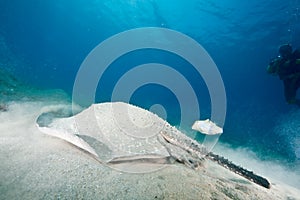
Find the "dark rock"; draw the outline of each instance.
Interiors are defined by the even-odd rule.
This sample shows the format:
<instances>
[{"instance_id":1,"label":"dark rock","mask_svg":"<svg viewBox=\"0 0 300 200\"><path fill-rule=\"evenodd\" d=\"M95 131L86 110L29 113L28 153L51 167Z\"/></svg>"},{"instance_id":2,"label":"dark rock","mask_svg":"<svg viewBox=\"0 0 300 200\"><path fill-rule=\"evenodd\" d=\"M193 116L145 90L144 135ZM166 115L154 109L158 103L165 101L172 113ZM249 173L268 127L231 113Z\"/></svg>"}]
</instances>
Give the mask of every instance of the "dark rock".
<instances>
[{"instance_id":1,"label":"dark rock","mask_svg":"<svg viewBox=\"0 0 300 200\"><path fill-rule=\"evenodd\" d=\"M0 104L0 112L4 112L8 111L8 109L7 105L3 104Z\"/></svg>"}]
</instances>

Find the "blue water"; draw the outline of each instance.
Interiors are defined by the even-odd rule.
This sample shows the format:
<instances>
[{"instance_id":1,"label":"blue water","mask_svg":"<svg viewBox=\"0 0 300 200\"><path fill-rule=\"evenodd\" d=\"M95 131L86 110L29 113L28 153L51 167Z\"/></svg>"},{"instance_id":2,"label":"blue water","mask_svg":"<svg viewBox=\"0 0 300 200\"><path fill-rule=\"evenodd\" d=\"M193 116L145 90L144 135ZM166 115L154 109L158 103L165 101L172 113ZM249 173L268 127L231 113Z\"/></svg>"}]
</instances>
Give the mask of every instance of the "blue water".
<instances>
[{"instance_id":1,"label":"blue water","mask_svg":"<svg viewBox=\"0 0 300 200\"><path fill-rule=\"evenodd\" d=\"M247 147L257 153L261 159L278 160L292 167L299 165L300 153L300 108L286 104L283 95L283 87L278 77L272 77L266 73L266 67L271 59L277 56L278 46L283 43L290 43L295 47L300 47L300 0L276 0L272 1L256 0L247 2L235 0L219 1L210 1L192 0L188 1L158 0L143 1L139 0L126 1L96 0L86 1L82 0L68 1L61 0L53 1L47 0L41 1L1 0L0 5L0 67L24 83L40 89L61 89L65 91L71 96L76 74L82 63L91 50L104 40L120 32L135 28L148 27L162 27L172 29L184 33L202 45L210 55L218 67L225 85L227 100L227 114L224 129L224 134L220 137L220 141L229 144L233 147ZM148 49L140 51L131 52L117 59L108 69L97 91L96 102L104 102L110 100L114 86L121 76L136 65L152 62L161 63L179 69L181 74L185 75L193 86L200 101L201 118L205 119L210 116L210 100L206 86L200 76L196 75L187 62L170 53ZM132 96L131 103L147 108L154 104L159 104L163 105L168 114L167 120L174 125L178 125L180 112L178 101L168 88L154 84L141 87ZM2 92L2 99L8 100L16 93Z\"/></svg>"}]
</instances>

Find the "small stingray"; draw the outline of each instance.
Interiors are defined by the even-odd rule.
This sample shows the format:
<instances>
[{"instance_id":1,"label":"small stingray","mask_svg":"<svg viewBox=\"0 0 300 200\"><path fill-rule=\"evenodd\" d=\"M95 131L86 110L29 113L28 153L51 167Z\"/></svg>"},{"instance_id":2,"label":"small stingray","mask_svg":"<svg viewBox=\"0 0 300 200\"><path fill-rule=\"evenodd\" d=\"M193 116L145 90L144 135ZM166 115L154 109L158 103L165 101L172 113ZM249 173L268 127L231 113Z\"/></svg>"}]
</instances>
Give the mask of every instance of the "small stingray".
<instances>
[{"instance_id":1,"label":"small stingray","mask_svg":"<svg viewBox=\"0 0 300 200\"><path fill-rule=\"evenodd\" d=\"M200 132L207 135L215 135L224 133L222 128L218 126L213 122L208 119L204 120L201 120L195 121L192 127L192 129Z\"/></svg>"}]
</instances>

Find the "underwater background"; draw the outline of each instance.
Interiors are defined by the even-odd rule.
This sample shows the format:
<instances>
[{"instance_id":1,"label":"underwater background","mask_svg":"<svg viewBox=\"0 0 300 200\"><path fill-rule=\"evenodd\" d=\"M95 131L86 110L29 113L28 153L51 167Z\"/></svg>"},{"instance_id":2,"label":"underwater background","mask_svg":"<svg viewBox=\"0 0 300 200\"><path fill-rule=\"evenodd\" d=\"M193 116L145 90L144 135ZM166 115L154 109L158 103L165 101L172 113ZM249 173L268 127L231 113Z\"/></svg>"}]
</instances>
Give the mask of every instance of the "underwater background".
<instances>
[{"instance_id":1,"label":"underwater background","mask_svg":"<svg viewBox=\"0 0 300 200\"><path fill-rule=\"evenodd\" d=\"M283 86L278 77L269 76L266 72L266 68L271 59L278 56L278 47L285 43L291 43L294 48L300 48L300 0L275 0L271 1L263 0L245 1L233 0L222 1L204 0L175 1L171 0L92 0L88 1L80 0L71 1L57 0L53 1L47 0L0 0L0 89L1 95L0 103L19 100L26 101L33 97L33 93L45 93L44 91L52 89L61 89L71 96L75 77L83 61L92 49L106 39L120 32L135 28L150 27L160 27L172 29L183 33L194 39L206 49L218 67L225 85L227 100L227 112L224 133L220 138L220 142L225 144L233 150L241 148L245 151L253 152L262 161L271 161L282 165L293 171L300 171L300 107L286 104L283 93ZM139 64L154 62L176 67L180 66L187 70L183 72L191 82L200 100L201 119L209 118L210 108L210 99L206 86L201 77L194 76L188 63L170 53L148 49L141 51L135 51L119 58L111 65L103 79L96 96L96 102L109 102L114 85L122 75L131 68ZM173 125L178 125L180 113L178 102L173 94L165 88L154 84L141 87L132 96L131 103L147 108L154 104L159 104L163 105L168 115L167 120ZM40 90L31 90L26 87L19 87L13 77L23 84Z\"/></svg>"}]
</instances>

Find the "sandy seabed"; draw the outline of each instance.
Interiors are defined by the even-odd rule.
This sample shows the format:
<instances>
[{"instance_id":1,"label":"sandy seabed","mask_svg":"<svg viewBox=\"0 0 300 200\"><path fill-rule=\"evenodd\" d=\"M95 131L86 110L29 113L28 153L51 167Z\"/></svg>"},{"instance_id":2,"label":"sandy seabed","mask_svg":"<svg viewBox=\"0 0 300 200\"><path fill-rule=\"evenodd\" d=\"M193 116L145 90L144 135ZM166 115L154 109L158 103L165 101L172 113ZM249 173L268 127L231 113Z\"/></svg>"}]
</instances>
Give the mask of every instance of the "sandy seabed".
<instances>
[{"instance_id":1,"label":"sandy seabed","mask_svg":"<svg viewBox=\"0 0 300 200\"><path fill-rule=\"evenodd\" d=\"M272 182L272 189L267 189L250 182L212 162L207 160L202 168L195 170L189 168L179 163L167 165L162 169L149 173L133 174L119 171L100 163L89 154L60 139L43 134L37 127L35 122L44 104L31 102L33 103L11 104L8 111L0 113L0 161L0 199L204 199L295 199L300 199L300 191L294 188L279 182Z\"/></svg>"}]
</instances>

